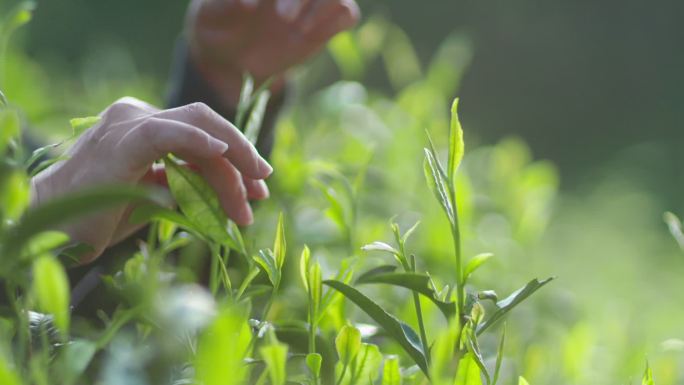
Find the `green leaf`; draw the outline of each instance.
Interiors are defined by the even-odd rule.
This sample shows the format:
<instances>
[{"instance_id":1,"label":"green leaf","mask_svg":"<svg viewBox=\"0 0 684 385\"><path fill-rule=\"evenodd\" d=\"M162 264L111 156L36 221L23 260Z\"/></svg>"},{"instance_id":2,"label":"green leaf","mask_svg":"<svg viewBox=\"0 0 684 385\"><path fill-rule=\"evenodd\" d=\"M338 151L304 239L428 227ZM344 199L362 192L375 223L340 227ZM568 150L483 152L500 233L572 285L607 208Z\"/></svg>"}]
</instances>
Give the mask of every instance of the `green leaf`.
<instances>
[{"instance_id":1,"label":"green leaf","mask_svg":"<svg viewBox=\"0 0 684 385\"><path fill-rule=\"evenodd\" d=\"M417 334L411 327L403 323L392 315L388 313L372 300L354 288L342 282L331 280L326 280L323 283L342 293L346 297L358 306L375 321L392 337L423 371L429 377L427 362L423 347Z\"/></svg>"},{"instance_id":2,"label":"green leaf","mask_svg":"<svg viewBox=\"0 0 684 385\"><path fill-rule=\"evenodd\" d=\"M185 217L176 211L158 205L150 204L146 204L136 207L130 215L128 221L133 224L142 224L154 220L163 220L171 222L185 229L196 233L201 234L199 230L195 228L194 224Z\"/></svg>"},{"instance_id":3,"label":"green leaf","mask_svg":"<svg viewBox=\"0 0 684 385\"><path fill-rule=\"evenodd\" d=\"M448 320L456 314L456 302L445 302L439 299L438 293L434 291L430 284L430 277L426 275L414 273L405 273L381 272L373 274L368 274L373 271L361 275L356 282L358 284L364 284L383 283L403 287L423 295L430 299L440 310Z\"/></svg>"},{"instance_id":4,"label":"green leaf","mask_svg":"<svg viewBox=\"0 0 684 385\"><path fill-rule=\"evenodd\" d=\"M18 372L10 362L0 355L0 384L7 385L22 385L23 383L20 376Z\"/></svg>"},{"instance_id":5,"label":"green leaf","mask_svg":"<svg viewBox=\"0 0 684 385\"><path fill-rule=\"evenodd\" d=\"M496 385L498 381L501 367L503 359L503 354L505 345L506 329L506 324L503 325L501 337L499 343L496 361L494 374L493 376L492 385Z\"/></svg>"},{"instance_id":6,"label":"green leaf","mask_svg":"<svg viewBox=\"0 0 684 385\"><path fill-rule=\"evenodd\" d=\"M321 268L320 264L317 262L312 265L309 275L309 280L308 284L310 292L310 299L312 303L313 307L313 312L314 316L319 314L320 309L321 305L322 295L322 277Z\"/></svg>"},{"instance_id":7,"label":"green leaf","mask_svg":"<svg viewBox=\"0 0 684 385\"><path fill-rule=\"evenodd\" d=\"M642 385L655 385L655 383L653 377L652 371L647 361L645 372L644 370L644 373L642 379Z\"/></svg>"},{"instance_id":8,"label":"green leaf","mask_svg":"<svg viewBox=\"0 0 684 385\"><path fill-rule=\"evenodd\" d=\"M466 330L472 326L467 326L464 334L467 339L467 350L472 356L476 364L480 370L480 374L483 374L485 378L485 383L489 385L491 383L490 376L487 369L482 355L480 350L479 345L477 338L473 332L472 334L472 328L470 331Z\"/></svg>"},{"instance_id":9,"label":"green leaf","mask_svg":"<svg viewBox=\"0 0 684 385\"><path fill-rule=\"evenodd\" d=\"M251 356L252 338L252 332L248 322L249 308L232 305L221 310L213 322L202 334L199 340L194 364L196 369L196 382L205 385L244 385L248 377L248 368L244 363L245 358Z\"/></svg>"},{"instance_id":10,"label":"green leaf","mask_svg":"<svg viewBox=\"0 0 684 385\"><path fill-rule=\"evenodd\" d=\"M0 37L7 40L11 34L17 29L26 24L32 19L32 13L36 6L35 1L22 1L12 10L2 24L2 29L0 32Z\"/></svg>"},{"instance_id":11,"label":"green leaf","mask_svg":"<svg viewBox=\"0 0 684 385\"><path fill-rule=\"evenodd\" d=\"M449 142L448 176L452 183L455 181L455 175L464 155L464 147L463 132L457 112L459 99L457 98L452 102L451 113L451 118Z\"/></svg>"},{"instance_id":12,"label":"green leaf","mask_svg":"<svg viewBox=\"0 0 684 385\"><path fill-rule=\"evenodd\" d=\"M364 251L378 251L387 252L396 256L400 254L399 251L394 248L386 243L378 241L376 241L369 244L365 245L360 248Z\"/></svg>"},{"instance_id":13,"label":"green leaf","mask_svg":"<svg viewBox=\"0 0 684 385\"><path fill-rule=\"evenodd\" d=\"M173 196L182 212L193 225L193 227L205 237L215 242L229 247L240 252L240 247L230 236L228 232L228 220L223 210L220 206L217 195L204 179L193 171L181 166L168 157L164 157L164 163L169 186Z\"/></svg>"},{"instance_id":14,"label":"green leaf","mask_svg":"<svg viewBox=\"0 0 684 385\"><path fill-rule=\"evenodd\" d=\"M25 250L22 254L22 258L29 258L38 256L49 252L57 248L66 244L70 239L68 235L62 232L56 231L45 231L34 236L27 245Z\"/></svg>"},{"instance_id":15,"label":"green leaf","mask_svg":"<svg viewBox=\"0 0 684 385\"><path fill-rule=\"evenodd\" d=\"M279 342L276 341L259 349L259 351L265 363L269 374L270 382L273 385L284 385L286 381L286 367L288 347L284 344Z\"/></svg>"},{"instance_id":16,"label":"green leaf","mask_svg":"<svg viewBox=\"0 0 684 385\"><path fill-rule=\"evenodd\" d=\"M254 81L253 77L248 74L244 74L242 86L236 112L236 119L235 123L237 127L241 128L243 127L244 119L247 113L251 107L252 101L252 95L254 87Z\"/></svg>"},{"instance_id":17,"label":"green leaf","mask_svg":"<svg viewBox=\"0 0 684 385\"><path fill-rule=\"evenodd\" d=\"M11 255L21 249L32 236L70 222L83 216L107 209L124 205L129 203L150 200L164 204L165 196L160 190L127 185L111 185L85 189L53 199L25 212L19 222L5 234L5 238L13 240L9 242L0 242L7 246L6 253ZM3 265L1 269L9 266Z\"/></svg>"},{"instance_id":18,"label":"green leaf","mask_svg":"<svg viewBox=\"0 0 684 385\"><path fill-rule=\"evenodd\" d=\"M382 385L401 385L401 375L399 363L399 360L397 356L390 356L385 360L383 370L382 381Z\"/></svg>"},{"instance_id":19,"label":"green leaf","mask_svg":"<svg viewBox=\"0 0 684 385\"><path fill-rule=\"evenodd\" d=\"M519 376L518 385L529 385L528 381L523 377L521 376Z\"/></svg>"},{"instance_id":20,"label":"green leaf","mask_svg":"<svg viewBox=\"0 0 684 385\"><path fill-rule=\"evenodd\" d=\"M320 373L322 362L322 358L321 354L317 353L309 353L306 357L306 363L314 379L315 378L320 378Z\"/></svg>"},{"instance_id":21,"label":"green leaf","mask_svg":"<svg viewBox=\"0 0 684 385\"><path fill-rule=\"evenodd\" d=\"M363 343L360 347L358 352L352 361L341 382L340 385L369 384L373 384L379 373L380 366L382 362L382 355L376 345Z\"/></svg>"},{"instance_id":22,"label":"green leaf","mask_svg":"<svg viewBox=\"0 0 684 385\"><path fill-rule=\"evenodd\" d=\"M70 293L70 288L68 278L62 265L53 256L45 255L35 259L33 266L33 271L32 292L36 300L39 310L53 315L55 324L65 338L68 334L70 317L69 307Z\"/></svg>"},{"instance_id":23,"label":"green leaf","mask_svg":"<svg viewBox=\"0 0 684 385\"><path fill-rule=\"evenodd\" d=\"M25 211L29 205L30 201L30 191L29 180L22 170L14 169L0 179L0 217L4 216L6 220L16 221Z\"/></svg>"},{"instance_id":24,"label":"green leaf","mask_svg":"<svg viewBox=\"0 0 684 385\"><path fill-rule=\"evenodd\" d=\"M259 264L266 273L270 281L274 287L278 287L280 282L281 276L280 270L277 265L277 263L272 251L268 249L264 250L260 250L258 254L253 257L255 261Z\"/></svg>"},{"instance_id":25,"label":"green leaf","mask_svg":"<svg viewBox=\"0 0 684 385\"><path fill-rule=\"evenodd\" d=\"M454 385L483 385L481 375L481 371L472 353L468 352L459 360L458 368Z\"/></svg>"},{"instance_id":26,"label":"green leaf","mask_svg":"<svg viewBox=\"0 0 684 385\"><path fill-rule=\"evenodd\" d=\"M72 128L73 132L73 136L76 137L80 136L85 131L101 121L101 116L87 116L89 117L74 118L70 120L70 124Z\"/></svg>"},{"instance_id":27,"label":"green leaf","mask_svg":"<svg viewBox=\"0 0 684 385\"><path fill-rule=\"evenodd\" d=\"M554 279L554 276L541 281L534 279L529 282L523 287L497 303L498 309L483 323L478 327L477 332L478 336L481 334L487 329L502 319L508 312L527 298L539 289Z\"/></svg>"},{"instance_id":28,"label":"green leaf","mask_svg":"<svg viewBox=\"0 0 684 385\"><path fill-rule=\"evenodd\" d=\"M274 242L273 253L278 269L282 270L284 263L286 255L286 240L284 228L284 217L281 211L279 215L275 238Z\"/></svg>"},{"instance_id":29,"label":"green leaf","mask_svg":"<svg viewBox=\"0 0 684 385\"><path fill-rule=\"evenodd\" d=\"M349 365L361 348L361 334L359 330L354 327L349 325L345 325L338 334L335 340L335 344L339 359L340 362L344 365Z\"/></svg>"},{"instance_id":30,"label":"green leaf","mask_svg":"<svg viewBox=\"0 0 684 385\"><path fill-rule=\"evenodd\" d=\"M483 253L477 255L468 261L464 269L463 276L463 282L465 283L468 279L473 273L475 271L481 266L489 260L494 255L491 253Z\"/></svg>"},{"instance_id":31,"label":"green leaf","mask_svg":"<svg viewBox=\"0 0 684 385\"><path fill-rule=\"evenodd\" d=\"M317 180L311 181L323 194L328 202L330 207L326 210L326 214L338 227L343 232L347 232L347 223L348 223L344 207L338 195L334 189Z\"/></svg>"},{"instance_id":32,"label":"green leaf","mask_svg":"<svg viewBox=\"0 0 684 385\"><path fill-rule=\"evenodd\" d=\"M88 340L80 339L68 343L60 353L53 367L59 368L60 384L69 385L75 384L76 382L86 369L94 356L97 350L96 344Z\"/></svg>"},{"instance_id":33,"label":"green leaf","mask_svg":"<svg viewBox=\"0 0 684 385\"><path fill-rule=\"evenodd\" d=\"M310 249L305 245L302 251L300 258L300 262L299 267L301 280L304 287L307 292L309 291L309 287L308 283L309 279L310 263Z\"/></svg>"},{"instance_id":34,"label":"green leaf","mask_svg":"<svg viewBox=\"0 0 684 385\"><path fill-rule=\"evenodd\" d=\"M257 95L254 105L251 111L244 130L245 137L253 144L257 142L262 125L263 120L270 97L271 96L270 91L266 90Z\"/></svg>"},{"instance_id":35,"label":"green leaf","mask_svg":"<svg viewBox=\"0 0 684 385\"><path fill-rule=\"evenodd\" d=\"M425 154L424 169L425 177L429 188L435 196L446 214L449 221L453 226L455 222L455 219L450 198L447 182L443 176L444 174L434 154L429 149L424 149Z\"/></svg>"},{"instance_id":36,"label":"green leaf","mask_svg":"<svg viewBox=\"0 0 684 385\"><path fill-rule=\"evenodd\" d=\"M0 91L0 106L4 107L8 105L8 101L6 97L2 91L1 89Z\"/></svg>"},{"instance_id":37,"label":"green leaf","mask_svg":"<svg viewBox=\"0 0 684 385\"><path fill-rule=\"evenodd\" d=\"M18 137L20 133L20 122L18 112L12 109L2 109L0 112L0 154L4 154L11 140Z\"/></svg>"}]
</instances>

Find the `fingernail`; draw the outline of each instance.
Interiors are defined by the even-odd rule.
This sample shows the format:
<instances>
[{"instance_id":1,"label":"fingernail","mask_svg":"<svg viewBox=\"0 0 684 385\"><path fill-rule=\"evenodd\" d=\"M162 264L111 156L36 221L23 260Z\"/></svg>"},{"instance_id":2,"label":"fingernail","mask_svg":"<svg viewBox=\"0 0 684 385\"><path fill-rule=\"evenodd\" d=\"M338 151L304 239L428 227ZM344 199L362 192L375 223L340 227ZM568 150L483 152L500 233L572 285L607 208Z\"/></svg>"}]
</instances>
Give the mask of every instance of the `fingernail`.
<instances>
[{"instance_id":1,"label":"fingernail","mask_svg":"<svg viewBox=\"0 0 684 385\"><path fill-rule=\"evenodd\" d=\"M268 198L270 196L270 192L266 183L262 180L260 180L259 182L258 180L259 191L259 195L264 199Z\"/></svg>"},{"instance_id":2,"label":"fingernail","mask_svg":"<svg viewBox=\"0 0 684 385\"><path fill-rule=\"evenodd\" d=\"M216 151L216 152L221 154L224 155L227 151L229 147L230 146L226 143L222 141L218 140L212 140L212 146Z\"/></svg>"},{"instance_id":3,"label":"fingernail","mask_svg":"<svg viewBox=\"0 0 684 385\"><path fill-rule=\"evenodd\" d=\"M300 1L298 0L277 0L276 6L276 10L279 16L283 18L288 21L293 21L296 17L298 13Z\"/></svg>"},{"instance_id":4,"label":"fingernail","mask_svg":"<svg viewBox=\"0 0 684 385\"><path fill-rule=\"evenodd\" d=\"M265 171L265 175L266 177L272 174L273 170L272 166L265 160L263 158L260 160L260 164L259 169Z\"/></svg>"}]
</instances>

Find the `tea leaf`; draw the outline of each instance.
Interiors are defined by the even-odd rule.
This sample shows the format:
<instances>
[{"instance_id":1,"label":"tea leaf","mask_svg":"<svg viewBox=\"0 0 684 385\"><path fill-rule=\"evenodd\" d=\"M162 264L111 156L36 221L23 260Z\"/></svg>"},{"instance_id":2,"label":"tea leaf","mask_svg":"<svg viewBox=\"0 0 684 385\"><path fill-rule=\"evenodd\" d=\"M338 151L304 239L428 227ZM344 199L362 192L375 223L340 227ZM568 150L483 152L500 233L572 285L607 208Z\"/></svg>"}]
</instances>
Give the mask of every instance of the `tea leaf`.
<instances>
[{"instance_id":1,"label":"tea leaf","mask_svg":"<svg viewBox=\"0 0 684 385\"><path fill-rule=\"evenodd\" d=\"M518 385L529 385L528 381L524 378L524 377L520 376L519 377Z\"/></svg>"},{"instance_id":2,"label":"tea leaf","mask_svg":"<svg viewBox=\"0 0 684 385\"><path fill-rule=\"evenodd\" d=\"M88 117L74 118L70 120L70 124L72 128L73 132L73 137L77 137L90 128L99 122L100 122L101 118L100 116L90 116Z\"/></svg>"},{"instance_id":3,"label":"tea leaf","mask_svg":"<svg viewBox=\"0 0 684 385\"><path fill-rule=\"evenodd\" d=\"M503 324L502 332L498 348L494 374L493 376L492 385L496 385L497 384L503 359L503 353L505 345L506 329L506 324Z\"/></svg>"},{"instance_id":4,"label":"tea leaf","mask_svg":"<svg viewBox=\"0 0 684 385\"><path fill-rule=\"evenodd\" d=\"M399 251L395 249L391 246L383 242L377 241L373 242L373 243L365 245L360 248L364 251L381 251L390 253L394 255L399 255Z\"/></svg>"},{"instance_id":5,"label":"tea leaf","mask_svg":"<svg viewBox=\"0 0 684 385\"><path fill-rule=\"evenodd\" d=\"M284 344L276 341L259 349L261 355L266 364L266 368L268 371L270 379L270 383L273 385L284 385L286 381L286 366L288 347Z\"/></svg>"},{"instance_id":6,"label":"tea leaf","mask_svg":"<svg viewBox=\"0 0 684 385\"><path fill-rule=\"evenodd\" d=\"M482 385L481 371L472 353L468 351L460 360L458 366L458 370L456 375L456 379L453 385Z\"/></svg>"},{"instance_id":7,"label":"tea leaf","mask_svg":"<svg viewBox=\"0 0 684 385\"><path fill-rule=\"evenodd\" d=\"M449 196L448 187L438 162L431 150L425 149L424 173L428 186L435 196L446 214L449 221L453 226L455 222L452 206Z\"/></svg>"},{"instance_id":8,"label":"tea leaf","mask_svg":"<svg viewBox=\"0 0 684 385\"><path fill-rule=\"evenodd\" d=\"M376 345L363 343L361 346L345 375L339 385L372 384L378 375L381 363L382 363L382 355Z\"/></svg>"},{"instance_id":9,"label":"tea leaf","mask_svg":"<svg viewBox=\"0 0 684 385\"><path fill-rule=\"evenodd\" d=\"M185 229L196 233L201 234L199 230L194 227L196 226L184 216L177 212L158 205L148 204L144 204L135 208L128 218L129 222L135 224L140 224L148 222L151 220L164 220L175 224Z\"/></svg>"},{"instance_id":10,"label":"tea leaf","mask_svg":"<svg viewBox=\"0 0 684 385\"><path fill-rule=\"evenodd\" d=\"M359 330L354 327L349 325L345 325L338 334L335 340L335 344L339 359L340 362L344 365L349 365L356 356L361 347L361 334Z\"/></svg>"},{"instance_id":11,"label":"tea leaf","mask_svg":"<svg viewBox=\"0 0 684 385\"><path fill-rule=\"evenodd\" d=\"M459 99L457 98L452 102L451 113L451 117L449 141L449 154L447 174L452 183L455 181L455 175L464 155L464 147L463 132L458 115L458 105Z\"/></svg>"},{"instance_id":12,"label":"tea leaf","mask_svg":"<svg viewBox=\"0 0 684 385\"><path fill-rule=\"evenodd\" d=\"M358 306L381 326L403 349L423 371L428 376L428 369L423 347L417 334L411 327L403 323L392 315L388 313L372 300L354 288L341 282L333 280L326 280L323 283L342 293L346 297Z\"/></svg>"},{"instance_id":13,"label":"tea leaf","mask_svg":"<svg viewBox=\"0 0 684 385\"><path fill-rule=\"evenodd\" d=\"M390 356L385 360L383 370L382 381L382 385L401 385L401 375L399 363L399 360L397 356Z\"/></svg>"},{"instance_id":14,"label":"tea leaf","mask_svg":"<svg viewBox=\"0 0 684 385\"><path fill-rule=\"evenodd\" d=\"M271 95L269 90L265 90L257 95L257 98L251 111L244 130L245 137L253 144L256 144L258 139L267 105Z\"/></svg>"},{"instance_id":15,"label":"tea leaf","mask_svg":"<svg viewBox=\"0 0 684 385\"><path fill-rule=\"evenodd\" d=\"M655 385L655 383L653 377L652 371L647 361L645 372L644 370L644 373L642 379L642 385Z\"/></svg>"},{"instance_id":16,"label":"tea leaf","mask_svg":"<svg viewBox=\"0 0 684 385\"><path fill-rule=\"evenodd\" d=\"M7 385L22 385L23 383L20 376L18 372L10 363L10 362L0 355L0 384Z\"/></svg>"},{"instance_id":17,"label":"tea leaf","mask_svg":"<svg viewBox=\"0 0 684 385\"><path fill-rule=\"evenodd\" d=\"M554 276L541 281L535 279L529 282L523 287L497 303L498 309L482 324L477 328L477 334L479 335L500 320L512 309L542 287L554 279Z\"/></svg>"},{"instance_id":18,"label":"tea leaf","mask_svg":"<svg viewBox=\"0 0 684 385\"><path fill-rule=\"evenodd\" d=\"M217 195L203 178L194 172L178 164L169 157L164 157L164 163L169 187L180 209L197 231L210 240L240 252L240 246L230 236L228 232L228 220L223 210L220 206Z\"/></svg>"},{"instance_id":19,"label":"tea leaf","mask_svg":"<svg viewBox=\"0 0 684 385\"><path fill-rule=\"evenodd\" d=\"M320 378L320 373L322 362L322 356L318 353L309 353L306 357L306 363L311 373L314 378Z\"/></svg>"},{"instance_id":20,"label":"tea leaf","mask_svg":"<svg viewBox=\"0 0 684 385\"><path fill-rule=\"evenodd\" d=\"M682 250L684 250L684 232L682 223L677 216L670 212L666 212L663 217L665 222L668 226L670 232L677 242Z\"/></svg>"},{"instance_id":21,"label":"tea leaf","mask_svg":"<svg viewBox=\"0 0 684 385\"><path fill-rule=\"evenodd\" d=\"M1 89L0 91L0 106L4 107L8 105L8 101L6 97L2 91Z\"/></svg>"},{"instance_id":22,"label":"tea leaf","mask_svg":"<svg viewBox=\"0 0 684 385\"><path fill-rule=\"evenodd\" d=\"M0 154L4 154L11 140L19 136L20 132L20 122L18 112L12 109L4 109L0 111Z\"/></svg>"},{"instance_id":23,"label":"tea leaf","mask_svg":"<svg viewBox=\"0 0 684 385\"><path fill-rule=\"evenodd\" d=\"M251 107L252 101L252 95L254 87L254 81L253 77L248 74L244 74L242 86L236 112L236 118L235 123L237 127L241 128L243 127L244 119L247 113Z\"/></svg>"},{"instance_id":24,"label":"tea leaf","mask_svg":"<svg viewBox=\"0 0 684 385\"><path fill-rule=\"evenodd\" d=\"M70 295L70 288L68 278L62 265L54 257L47 255L43 255L34 261L33 268L33 273L32 292L37 302L38 308L42 311L53 315L55 324L65 338L68 334L70 317L69 305Z\"/></svg>"},{"instance_id":25,"label":"tea leaf","mask_svg":"<svg viewBox=\"0 0 684 385\"><path fill-rule=\"evenodd\" d=\"M267 249L265 250L260 250L258 254L253 257L255 261L259 264L266 273L270 281L274 287L278 287L280 282L281 277L281 273L276 260L271 250Z\"/></svg>"},{"instance_id":26,"label":"tea leaf","mask_svg":"<svg viewBox=\"0 0 684 385\"><path fill-rule=\"evenodd\" d=\"M94 356L97 350L96 344L88 340L80 339L71 342L64 347L57 359L55 363L55 367L60 369L60 379L59 383L66 385L75 384L77 380L84 372Z\"/></svg>"},{"instance_id":27,"label":"tea leaf","mask_svg":"<svg viewBox=\"0 0 684 385\"><path fill-rule=\"evenodd\" d=\"M300 262L299 267L301 280L304 287L307 292L309 291L309 285L308 285L310 265L310 249L305 245L302 251L300 258Z\"/></svg>"},{"instance_id":28,"label":"tea leaf","mask_svg":"<svg viewBox=\"0 0 684 385\"><path fill-rule=\"evenodd\" d=\"M276 230L276 234L274 242L273 252L278 270L282 270L284 264L286 253L286 241L284 229L284 218L282 212L279 215L278 222Z\"/></svg>"},{"instance_id":29,"label":"tea leaf","mask_svg":"<svg viewBox=\"0 0 684 385\"><path fill-rule=\"evenodd\" d=\"M430 299L440 310L447 319L454 316L456 312L456 302L445 302L440 300L438 294L431 286L429 276L415 273L387 273L381 272L374 274L364 274L357 279L356 284L362 284L383 283L406 288L423 295Z\"/></svg>"},{"instance_id":30,"label":"tea leaf","mask_svg":"<svg viewBox=\"0 0 684 385\"><path fill-rule=\"evenodd\" d=\"M491 253L483 253L478 255L477 255L468 261L464 269L463 276L463 282L466 282L473 272L477 270L481 266L489 260L494 255Z\"/></svg>"}]
</instances>

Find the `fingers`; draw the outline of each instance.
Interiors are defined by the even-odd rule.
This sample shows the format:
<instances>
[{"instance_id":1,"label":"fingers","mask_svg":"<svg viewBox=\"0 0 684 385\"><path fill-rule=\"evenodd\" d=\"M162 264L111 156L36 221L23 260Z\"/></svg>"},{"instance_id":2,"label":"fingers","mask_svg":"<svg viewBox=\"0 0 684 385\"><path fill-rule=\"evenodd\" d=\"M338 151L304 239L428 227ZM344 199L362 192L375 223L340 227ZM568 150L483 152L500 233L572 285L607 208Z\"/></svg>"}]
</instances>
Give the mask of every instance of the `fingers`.
<instances>
[{"instance_id":1,"label":"fingers","mask_svg":"<svg viewBox=\"0 0 684 385\"><path fill-rule=\"evenodd\" d=\"M272 173L272 169L268 162L260 156L255 148L233 124L226 120L207 106L201 103L195 103L185 106L160 112L154 115L157 118L179 121L202 129L215 138L230 145L225 155L235 166L241 173L253 179L263 179L267 177Z\"/></svg>"},{"instance_id":2,"label":"fingers","mask_svg":"<svg viewBox=\"0 0 684 385\"><path fill-rule=\"evenodd\" d=\"M317 5L316 8L303 17L300 21L302 32L314 41L326 41L337 33L352 27L358 22L360 15L360 11L358 5L352 0L327 0Z\"/></svg>"},{"instance_id":3,"label":"fingers","mask_svg":"<svg viewBox=\"0 0 684 385\"><path fill-rule=\"evenodd\" d=\"M169 153L173 153L185 159L191 160L204 158L219 157L228 150L229 145L213 137L202 130L184 122L153 117L143 121L123 136L120 142L124 160L132 167L148 167L148 165Z\"/></svg>"},{"instance_id":4,"label":"fingers","mask_svg":"<svg viewBox=\"0 0 684 385\"><path fill-rule=\"evenodd\" d=\"M247 189L243 183L243 178L239 171L227 160L221 157L216 157L201 161L199 165L201 174L210 186L216 191L221 206L226 213L236 224L244 226L252 223L253 217L252 211L247 200L248 196Z\"/></svg>"},{"instance_id":5,"label":"fingers","mask_svg":"<svg viewBox=\"0 0 684 385\"><path fill-rule=\"evenodd\" d=\"M243 183L245 187L247 192L247 196L249 200L260 200L268 198L270 194L269 190L266 184L263 180L256 180L243 177Z\"/></svg>"}]
</instances>

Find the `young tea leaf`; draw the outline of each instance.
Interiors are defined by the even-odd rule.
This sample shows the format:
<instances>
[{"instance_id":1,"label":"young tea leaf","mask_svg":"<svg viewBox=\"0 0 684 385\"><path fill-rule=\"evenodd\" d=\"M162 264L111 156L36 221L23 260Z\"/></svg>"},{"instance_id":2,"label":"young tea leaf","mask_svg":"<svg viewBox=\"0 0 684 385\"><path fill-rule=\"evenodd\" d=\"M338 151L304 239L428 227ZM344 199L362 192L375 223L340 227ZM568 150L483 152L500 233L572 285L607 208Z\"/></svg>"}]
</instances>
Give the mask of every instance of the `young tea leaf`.
<instances>
[{"instance_id":1,"label":"young tea leaf","mask_svg":"<svg viewBox=\"0 0 684 385\"><path fill-rule=\"evenodd\" d=\"M338 334L335 340L335 344L339 359L342 365L349 365L361 348L361 334L359 330L354 327L349 325L345 325Z\"/></svg>"},{"instance_id":2,"label":"young tea leaf","mask_svg":"<svg viewBox=\"0 0 684 385\"><path fill-rule=\"evenodd\" d=\"M265 90L258 95L250 113L249 118L244 129L244 133L246 137L252 144L256 144L258 139L267 105L271 95L269 91Z\"/></svg>"},{"instance_id":3,"label":"young tea leaf","mask_svg":"<svg viewBox=\"0 0 684 385\"><path fill-rule=\"evenodd\" d=\"M88 117L74 118L70 120L70 124L72 128L74 137L78 137L84 132L96 124L101 120L101 116L90 116Z\"/></svg>"},{"instance_id":4,"label":"young tea leaf","mask_svg":"<svg viewBox=\"0 0 684 385\"><path fill-rule=\"evenodd\" d=\"M483 323L477 328L477 335L482 334L487 329L499 321L512 309L542 287L554 279L553 277L540 281L537 278L529 282L523 287L497 303L498 309Z\"/></svg>"},{"instance_id":5,"label":"young tea leaf","mask_svg":"<svg viewBox=\"0 0 684 385\"><path fill-rule=\"evenodd\" d=\"M442 207L449 221L453 226L455 222L454 214L447 184L437 160L431 150L425 149L424 173L428 186L435 196Z\"/></svg>"},{"instance_id":6,"label":"young tea leaf","mask_svg":"<svg viewBox=\"0 0 684 385\"><path fill-rule=\"evenodd\" d=\"M653 377L652 371L647 361L645 372L644 370L644 373L642 379L642 385L655 385L655 383Z\"/></svg>"},{"instance_id":7,"label":"young tea leaf","mask_svg":"<svg viewBox=\"0 0 684 385\"><path fill-rule=\"evenodd\" d=\"M269 374L270 382L273 385L284 385L286 381L286 366L288 347L287 345L276 341L275 343L272 343L259 349L259 351L265 363Z\"/></svg>"},{"instance_id":8,"label":"young tea leaf","mask_svg":"<svg viewBox=\"0 0 684 385\"><path fill-rule=\"evenodd\" d=\"M306 291L309 291L308 280L309 282L310 258L310 249L305 245L302 251L300 258L299 268L300 272L300 277Z\"/></svg>"},{"instance_id":9,"label":"young tea leaf","mask_svg":"<svg viewBox=\"0 0 684 385\"><path fill-rule=\"evenodd\" d=\"M306 363L314 379L320 378L320 373L322 362L322 358L321 354L317 353L309 353L306 357Z\"/></svg>"},{"instance_id":10,"label":"young tea leaf","mask_svg":"<svg viewBox=\"0 0 684 385\"><path fill-rule=\"evenodd\" d=\"M63 266L53 257L49 255L44 255L35 260L33 264L33 274L32 291L40 311L53 315L55 324L62 334L62 336L67 336L69 330L70 312L69 308L70 292L69 281Z\"/></svg>"},{"instance_id":11,"label":"young tea leaf","mask_svg":"<svg viewBox=\"0 0 684 385\"><path fill-rule=\"evenodd\" d=\"M339 385L371 384L375 383L375 380L379 373L380 366L382 362L382 355L376 345L363 343L361 346L356 356L352 361L348 371L346 373Z\"/></svg>"},{"instance_id":12,"label":"young tea leaf","mask_svg":"<svg viewBox=\"0 0 684 385\"><path fill-rule=\"evenodd\" d=\"M266 273L270 281L274 287L278 287L280 282L281 276L280 270L278 266L272 251L267 249L265 250L260 250L258 254L252 258L259 264Z\"/></svg>"},{"instance_id":13,"label":"young tea leaf","mask_svg":"<svg viewBox=\"0 0 684 385\"><path fill-rule=\"evenodd\" d=\"M219 244L227 246L237 251L241 251L239 246L230 236L228 232L228 220L219 203L216 193L201 176L177 163L168 157L164 157L164 161L169 187L180 209L194 227L198 231L205 237Z\"/></svg>"},{"instance_id":14,"label":"young tea leaf","mask_svg":"<svg viewBox=\"0 0 684 385\"><path fill-rule=\"evenodd\" d=\"M476 360L471 352L467 352L459 361L458 368L454 385L483 385L481 375L481 370L476 361Z\"/></svg>"},{"instance_id":15,"label":"young tea leaf","mask_svg":"<svg viewBox=\"0 0 684 385\"><path fill-rule=\"evenodd\" d=\"M396 356L390 356L384 361L382 380L382 385L401 385L401 373L399 363L399 358Z\"/></svg>"},{"instance_id":16,"label":"young tea leaf","mask_svg":"<svg viewBox=\"0 0 684 385\"><path fill-rule=\"evenodd\" d=\"M247 113L251 107L252 101L252 95L254 87L254 81L253 77L248 74L244 74L243 82L237 107L235 125L240 128L243 127L245 117Z\"/></svg>"},{"instance_id":17,"label":"young tea leaf","mask_svg":"<svg viewBox=\"0 0 684 385\"><path fill-rule=\"evenodd\" d=\"M455 181L455 175L464 155L464 147L463 132L458 115L458 104L459 100L457 97L453 102L451 109L451 117L449 141L449 154L447 176L453 182Z\"/></svg>"},{"instance_id":18,"label":"young tea leaf","mask_svg":"<svg viewBox=\"0 0 684 385\"><path fill-rule=\"evenodd\" d=\"M274 242L273 253L278 269L281 270L284 264L286 253L286 241L284 229L284 218L282 212L279 215L278 222L276 230L276 234Z\"/></svg>"},{"instance_id":19,"label":"young tea leaf","mask_svg":"<svg viewBox=\"0 0 684 385\"><path fill-rule=\"evenodd\" d=\"M477 270L481 266L489 260L494 255L491 253L483 253L478 255L477 255L468 261L464 269L463 276L463 282L466 282L473 272Z\"/></svg>"},{"instance_id":20,"label":"young tea leaf","mask_svg":"<svg viewBox=\"0 0 684 385\"><path fill-rule=\"evenodd\" d=\"M331 280L326 280L323 283L342 293L346 297L358 306L381 326L403 349L414 361L426 375L429 375L426 357L420 339L415 331L409 326L401 322L395 317L387 312L375 302L354 288L342 282Z\"/></svg>"},{"instance_id":21,"label":"young tea leaf","mask_svg":"<svg viewBox=\"0 0 684 385\"><path fill-rule=\"evenodd\" d=\"M519 376L518 385L529 385L528 381L523 377L521 376Z\"/></svg>"},{"instance_id":22,"label":"young tea leaf","mask_svg":"<svg viewBox=\"0 0 684 385\"><path fill-rule=\"evenodd\" d=\"M20 122L18 112L12 109L4 109L0 111L0 154L4 154L11 140L19 136L20 132Z\"/></svg>"}]
</instances>

